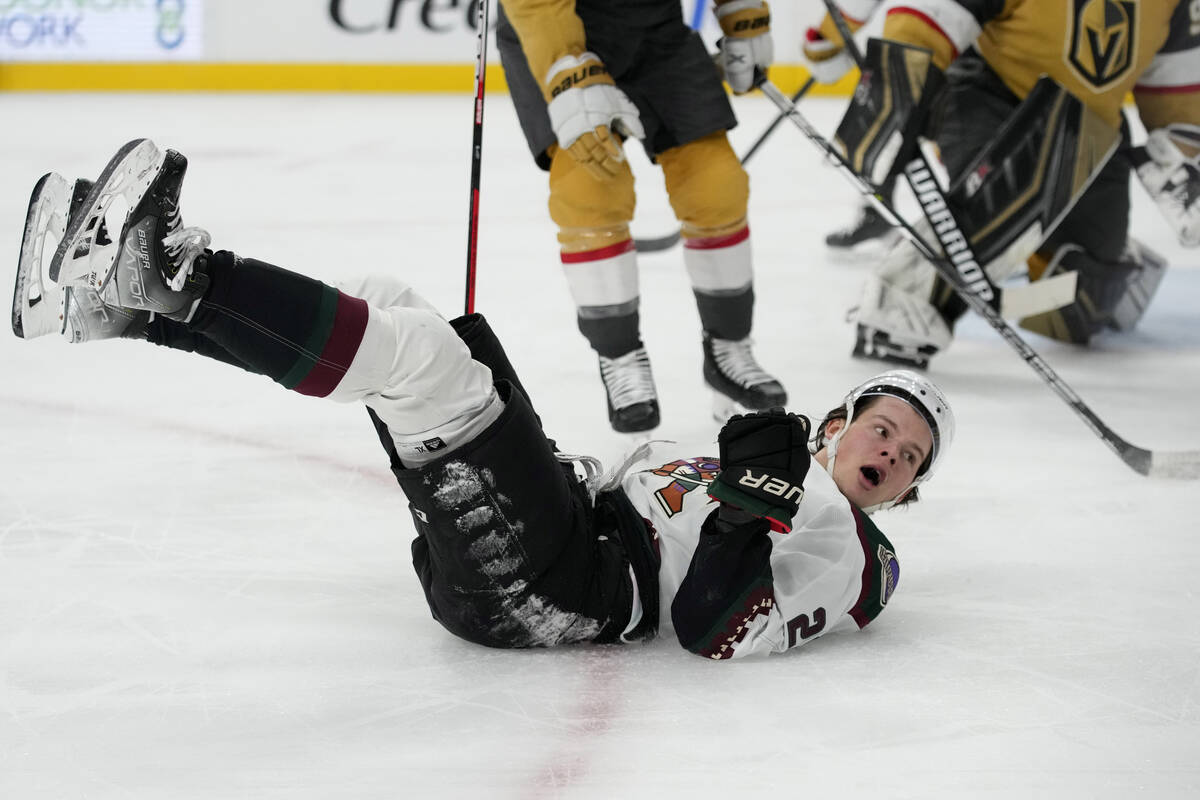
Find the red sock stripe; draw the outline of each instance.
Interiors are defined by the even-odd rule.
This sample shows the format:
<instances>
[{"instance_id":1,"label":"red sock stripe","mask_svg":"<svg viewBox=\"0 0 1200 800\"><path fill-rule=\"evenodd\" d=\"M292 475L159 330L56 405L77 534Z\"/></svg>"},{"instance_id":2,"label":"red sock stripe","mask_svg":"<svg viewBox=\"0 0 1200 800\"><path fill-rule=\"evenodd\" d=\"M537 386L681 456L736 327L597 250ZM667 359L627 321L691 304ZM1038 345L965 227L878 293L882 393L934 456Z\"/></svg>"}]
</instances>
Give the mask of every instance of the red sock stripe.
<instances>
[{"instance_id":1,"label":"red sock stripe","mask_svg":"<svg viewBox=\"0 0 1200 800\"><path fill-rule=\"evenodd\" d=\"M749 229L748 225L733 233L720 236L689 238L685 237L683 243L685 248L705 250L718 249L732 246L740 243L749 237Z\"/></svg>"},{"instance_id":2,"label":"red sock stripe","mask_svg":"<svg viewBox=\"0 0 1200 800\"><path fill-rule=\"evenodd\" d=\"M635 249L633 239L629 239L599 249L568 253L564 252L560 253L562 263L578 263L596 261L615 257Z\"/></svg>"},{"instance_id":3,"label":"red sock stripe","mask_svg":"<svg viewBox=\"0 0 1200 800\"><path fill-rule=\"evenodd\" d=\"M336 387L348 369L362 341L368 318L368 306L364 300L347 295L339 291L333 325L318 359L309 372L293 389L299 393L319 397L328 396Z\"/></svg>"}]
</instances>

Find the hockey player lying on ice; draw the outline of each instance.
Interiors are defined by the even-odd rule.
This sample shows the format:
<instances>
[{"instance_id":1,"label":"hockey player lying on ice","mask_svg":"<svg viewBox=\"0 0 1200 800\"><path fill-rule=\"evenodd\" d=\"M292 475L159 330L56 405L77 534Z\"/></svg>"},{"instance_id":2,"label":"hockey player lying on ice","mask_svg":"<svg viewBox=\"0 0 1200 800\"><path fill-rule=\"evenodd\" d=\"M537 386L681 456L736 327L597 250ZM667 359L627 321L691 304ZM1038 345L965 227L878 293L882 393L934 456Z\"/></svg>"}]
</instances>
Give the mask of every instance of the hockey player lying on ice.
<instances>
[{"instance_id":1,"label":"hockey player lying on ice","mask_svg":"<svg viewBox=\"0 0 1200 800\"><path fill-rule=\"evenodd\" d=\"M259 373L298 393L366 404L415 518L414 562L434 618L461 638L496 648L642 640L656 635L662 609L686 649L716 659L785 650L832 631L865 627L884 609L900 574L894 548L866 515L916 498L916 486L931 476L951 443L955 421L943 395L931 382L911 372L887 372L855 388L817 427L810 456L808 419L776 409L730 419L719 434L720 463L711 457L653 461L603 481L594 459L560 454L546 435L501 346L479 314L447 322L407 287L387 280L363 284L355 296L290 271L208 247L208 233L182 225L176 204L187 161L181 154L136 139L116 154L94 185L49 174L40 181L31 198L14 299L13 328L24 339L60 331L73 343L122 336L204 355ZM102 216L115 197L133 209L125 220L106 226ZM63 241L51 258L45 244Z\"/></svg>"}]
</instances>

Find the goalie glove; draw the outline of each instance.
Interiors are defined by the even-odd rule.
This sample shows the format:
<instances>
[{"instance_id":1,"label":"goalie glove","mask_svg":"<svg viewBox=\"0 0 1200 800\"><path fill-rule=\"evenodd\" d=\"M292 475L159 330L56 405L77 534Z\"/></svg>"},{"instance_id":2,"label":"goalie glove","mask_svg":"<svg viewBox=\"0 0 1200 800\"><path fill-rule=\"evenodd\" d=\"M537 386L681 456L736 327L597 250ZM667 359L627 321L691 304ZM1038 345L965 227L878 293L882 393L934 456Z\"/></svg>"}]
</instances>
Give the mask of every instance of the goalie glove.
<instances>
[{"instance_id":1,"label":"goalie glove","mask_svg":"<svg viewBox=\"0 0 1200 800\"><path fill-rule=\"evenodd\" d=\"M734 93L741 94L754 89L756 70L764 73L773 61L773 41L770 34L770 15L768 5L760 0L718 0L714 12L724 34L718 43L720 65L726 81Z\"/></svg>"},{"instance_id":2,"label":"goalie glove","mask_svg":"<svg viewBox=\"0 0 1200 800\"><path fill-rule=\"evenodd\" d=\"M837 83L854 65L854 61L842 38L841 31L832 14L839 14L851 34L861 29L864 23L842 11L840 6L851 5L850 12L861 16L865 20L873 14L877 5L876 0L858 0L854 4L842 2L836 8L831 5L819 25L807 29L802 46L802 53L812 76L816 81L826 84Z\"/></svg>"},{"instance_id":3,"label":"goalie glove","mask_svg":"<svg viewBox=\"0 0 1200 800\"><path fill-rule=\"evenodd\" d=\"M1174 230L1183 246L1191 247L1200 246L1200 126L1181 123L1176 123L1150 132L1144 146L1132 148L1131 158L1140 181ZM1192 155L1185 155L1184 149Z\"/></svg>"},{"instance_id":4,"label":"goalie glove","mask_svg":"<svg viewBox=\"0 0 1200 800\"><path fill-rule=\"evenodd\" d=\"M945 82L944 74L934 63L931 51L894 41L872 38L868 42L860 78L849 105L837 129L834 141L854 171L878 188L915 153L932 104Z\"/></svg>"},{"instance_id":5,"label":"goalie glove","mask_svg":"<svg viewBox=\"0 0 1200 800\"><path fill-rule=\"evenodd\" d=\"M803 496L803 485L811 460L807 444L811 422L805 417L776 408L768 411L734 416L727 421L718 436L721 470L707 490L710 497L769 521L772 530L783 533L789 532Z\"/></svg>"},{"instance_id":6,"label":"goalie glove","mask_svg":"<svg viewBox=\"0 0 1200 800\"><path fill-rule=\"evenodd\" d=\"M594 53L585 52L577 56L567 55L555 62L549 69L545 92L549 117L559 145L599 180L606 180L618 174L624 161L622 142L612 133L639 138L645 137L638 110L623 91L616 86L604 65Z\"/></svg>"},{"instance_id":7,"label":"goalie glove","mask_svg":"<svg viewBox=\"0 0 1200 800\"><path fill-rule=\"evenodd\" d=\"M819 29L809 27L806 32L805 39L802 45L802 51L808 70L814 79L823 84L832 84L838 81L854 66L854 62L842 43L826 38Z\"/></svg>"}]
</instances>

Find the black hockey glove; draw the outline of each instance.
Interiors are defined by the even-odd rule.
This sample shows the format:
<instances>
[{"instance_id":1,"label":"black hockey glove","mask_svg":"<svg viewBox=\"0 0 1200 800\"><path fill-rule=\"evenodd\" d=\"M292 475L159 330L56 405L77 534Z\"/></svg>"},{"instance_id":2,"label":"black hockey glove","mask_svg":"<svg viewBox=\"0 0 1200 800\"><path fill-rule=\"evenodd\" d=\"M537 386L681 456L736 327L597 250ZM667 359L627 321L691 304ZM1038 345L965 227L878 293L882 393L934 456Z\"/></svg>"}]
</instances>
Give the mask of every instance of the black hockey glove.
<instances>
[{"instance_id":1,"label":"black hockey glove","mask_svg":"<svg viewBox=\"0 0 1200 800\"><path fill-rule=\"evenodd\" d=\"M872 38L868 42L859 83L837 129L834 141L854 171L878 188L899 171L917 150L919 134L923 132L933 103L945 82L943 72L933 63L931 51L899 42Z\"/></svg>"},{"instance_id":2,"label":"black hockey glove","mask_svg":"<svg viewBox=\"0 0 1200 800\"><path fill-rule=\"evenodd\" d=\"M803 496L803 482L812 460L807 447L810 423L806 417L777 408L768 411L730 417L720 432L718 439L721 470L708 489L708 495L722 502L768 520L773 531L788 533Z\"/></svg>"}]
</instances>

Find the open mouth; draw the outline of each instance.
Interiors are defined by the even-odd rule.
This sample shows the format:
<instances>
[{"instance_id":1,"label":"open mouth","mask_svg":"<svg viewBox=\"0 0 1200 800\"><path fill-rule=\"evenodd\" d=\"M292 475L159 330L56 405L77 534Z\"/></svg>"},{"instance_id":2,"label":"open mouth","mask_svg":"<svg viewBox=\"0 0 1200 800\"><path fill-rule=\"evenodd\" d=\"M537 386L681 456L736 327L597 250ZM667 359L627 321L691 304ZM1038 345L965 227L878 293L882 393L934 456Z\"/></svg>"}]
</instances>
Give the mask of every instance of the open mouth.
<instances>
[{"instance_id":1,"label":"open mouth","mask_svg":"<svg viewBox=\"0 0 1200 800\"><path fill-rule=\"evenodd\" d=\"M879 470L870 466L865 466L860 469L863 476L869 481L871 485L877 487L881 481L881 476Z\"/></svg>"}]
</instances>

